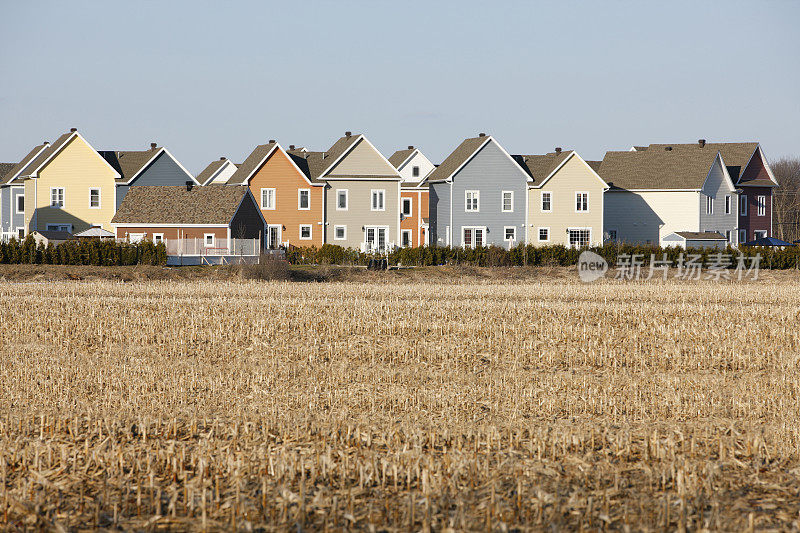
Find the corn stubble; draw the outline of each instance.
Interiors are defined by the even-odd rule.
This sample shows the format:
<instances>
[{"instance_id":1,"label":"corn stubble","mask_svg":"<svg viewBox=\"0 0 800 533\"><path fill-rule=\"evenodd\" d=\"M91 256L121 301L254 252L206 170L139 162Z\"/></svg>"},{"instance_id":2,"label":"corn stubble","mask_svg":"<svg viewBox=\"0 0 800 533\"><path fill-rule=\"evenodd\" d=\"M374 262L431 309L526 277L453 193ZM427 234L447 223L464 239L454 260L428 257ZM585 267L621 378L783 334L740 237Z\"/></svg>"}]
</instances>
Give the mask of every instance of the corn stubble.
<instances>
[{"instance_id":1,"label":"corn stubble","mask_svg":"<svg viewBox=\"0 0 800 533\"><path fill-rule=\"evenodd\" d=\"M93 528L144 530L551 530L712 530L797 529L800 506L798 335L800 288L790 279L745 284L600 282L589 287L569 280L525 282L287 284L255 282L29 283L0 285L4 309L0 334L0 521L5 527L62 530Z\"/></svg>"}]
</instances>

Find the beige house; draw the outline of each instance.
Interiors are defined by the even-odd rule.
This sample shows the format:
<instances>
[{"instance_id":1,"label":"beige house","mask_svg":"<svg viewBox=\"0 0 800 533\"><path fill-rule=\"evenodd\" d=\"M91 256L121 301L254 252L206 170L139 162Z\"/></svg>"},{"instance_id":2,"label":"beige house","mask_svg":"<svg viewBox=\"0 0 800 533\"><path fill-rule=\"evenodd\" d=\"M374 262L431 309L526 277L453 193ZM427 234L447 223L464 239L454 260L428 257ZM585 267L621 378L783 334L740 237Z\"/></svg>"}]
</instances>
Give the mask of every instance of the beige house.
<instances>
[{"instance_id":1,"label":"beige house","mask_svg":"<svg viewBox=\"0 0 800 533\"><path fill-rule=\"evenodd\" d=\"M592 167L574 151L563 151L557 149L552 153L541 155L518 155L514 157L533 179L528 188L527 211L527 242L536 245L560 244L571 247L603 245L604 239L603 217L604 209L604 194L608 186Z\"/></svg>"},{"instance_id":2,"label":"beige house","mask_svg":"<svg viewBox=\"0 0 800 533\"><path fill-rule=\"evenodd\" d=\"M43 149L18 175L24 180L24 219L27 232L38 231L58 231L74 233L96 227L109 231L113 230L111 221L116 209L116 180L120 175L74 128Z\"/></svg>"},{"instance_id":3,"label":"beige house","mask_svg":"<svg viewBox=\"0 0 800 533\"><path fill-rule=\"evenodd\" d=\"M400 202L401 176L395 167L362 135L356 135L347 132L327 152L311 152L304 150L289 150L290 154L303 158L298 166L306 172L311 180L321 180L325 182L325 242L332 244L364 251L382 251L400 244Z\"/></svg>"}]
</instances>

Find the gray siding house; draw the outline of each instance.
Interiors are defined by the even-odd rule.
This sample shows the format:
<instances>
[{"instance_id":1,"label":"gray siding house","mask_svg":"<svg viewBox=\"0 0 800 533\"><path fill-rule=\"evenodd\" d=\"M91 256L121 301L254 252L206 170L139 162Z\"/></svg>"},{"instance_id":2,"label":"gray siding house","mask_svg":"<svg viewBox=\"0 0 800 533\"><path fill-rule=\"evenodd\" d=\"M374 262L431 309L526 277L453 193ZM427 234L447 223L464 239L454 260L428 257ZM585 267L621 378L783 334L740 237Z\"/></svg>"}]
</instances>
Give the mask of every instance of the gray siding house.
<instances>
[{"instance_id":1,"label":"gray siding house","mask_svg":"<svg viewBox=\"0 0 800 533\"><path fill-rule=\"evenodd\" d=\"M199 186L200 184L191 173L182 166L166 148L158 147L153 143L150 150L142 151L99 151L100 155L122 176L117 180L116 193L116 209L118 209L131 186L142 186L185 185L188 180Z\"/></svg>"},{"instance_id":2,"label":"gray siding house","mask_svg":"<svg viewBox=\"0 0 800 533\"><path fill-rule=\"evenodd\" d=\"M18 163L0 163L0 239L6 241L12 238L22 239L26 237L24 206L25 199L24 190L24 183L20 177L23 170L49 147L50 143L46 142L35 147Z\"/></svg>"},{"instance_id":3,"label":"gray siding house","mask_svg":"<svg viewBox=\"0 0 800 533\"><path fill-rule=\"evenodd\" d=\"M494 245L509 248L526 240L527 210L527 188L532 179L491 135L479 134L480 136L464 140L429 177L431 244L439 246L457 246L470 247Z\"/></svg>"}]
</instances>

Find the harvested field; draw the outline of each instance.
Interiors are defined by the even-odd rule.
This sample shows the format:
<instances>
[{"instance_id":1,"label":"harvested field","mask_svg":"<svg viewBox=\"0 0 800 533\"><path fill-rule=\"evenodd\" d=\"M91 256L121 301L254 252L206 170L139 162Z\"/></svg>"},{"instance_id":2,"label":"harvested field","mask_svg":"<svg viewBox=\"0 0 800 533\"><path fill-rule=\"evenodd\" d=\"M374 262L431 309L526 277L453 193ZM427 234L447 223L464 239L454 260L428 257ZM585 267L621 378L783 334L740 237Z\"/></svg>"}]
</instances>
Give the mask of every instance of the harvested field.
<instances>
[{"instance_id":1,"label":"harvested field","mask_svg":"<svg viewBox=\"0 0 800 533\"><path fill-rule=\"evenodd\" d=\"M393 279L392 283L304 283L241 281L63 281L0 284L3 307L0 335L0 525L20 529L322 530L579 530L793 530L800 526L800 286L792 272L761 281L744 283L678 282L624 283L607 280L586 286L567 276L527 280L467 278L432 282Z\"/></svg>"}]
</instances>

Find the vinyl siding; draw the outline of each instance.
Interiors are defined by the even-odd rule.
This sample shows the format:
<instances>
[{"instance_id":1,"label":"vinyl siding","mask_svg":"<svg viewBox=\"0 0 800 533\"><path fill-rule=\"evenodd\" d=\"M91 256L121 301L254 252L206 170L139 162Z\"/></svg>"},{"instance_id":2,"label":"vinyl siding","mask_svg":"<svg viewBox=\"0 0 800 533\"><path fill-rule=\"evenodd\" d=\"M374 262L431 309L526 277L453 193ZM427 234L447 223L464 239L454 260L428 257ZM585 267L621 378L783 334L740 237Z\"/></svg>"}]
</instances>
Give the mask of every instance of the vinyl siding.
<instances>
[{"instance_id":1,"label":"vinyl siding","mask_svg":"<svg viewBox=\"0 0 800 533\"><path fill-rule=\"evenodd\" d=\"M332 244L350 248L359 249L364 241L364 226L389 226L388 242L399 245L399 181L389 180L359 180L330 180L325 194L327 219L326 232L326 242ZM385 211L371 211L371 189L385 189ZM337 194L339 190L348 190L348 210L340 211L336 209ZM346 240L334 240L334 228L338 225L346 225Z\"/></svg>"},{"instance_id":2,"label":"vinyl siding","mask_svg":"<svg viewBox=\"0 0 800 533\"><path fill-rule=\"evenodd\" d=\"M404 182L417 183L431 172L436 166L429 160L421 152L417 151L409 161L398 170ZM414 178L413 174L413 166L419 166L419 176Z\"/></svg>"},{"instance_id":3,"label":"vinyl siding","mask_svg":"<svg viewBox=\"0 0 800 533\"><path fill-rule=\"evenodd\" d=\"M430 218L429 222L430 240L430 244L436 246L445 246L448 244L446 239L447 227L450 223L450 183L432 183L429 188L429 206Z\"/></svg>"},{"instance_id":4,"label":"vinyl siding","mask_svg":"<svg viewBox=\"0 0 800 533\"><path fill-rule=\"evenodd\" d=\"M524 239L527 185L526 176L516 163L502 152L495 140L491 140L453 177L453 203L452 210L454 231L451 235L453 245L463 246L463 227L487 227L486 244L507 247L508 243L504 239L504 226L516 226L517 244ZM480 190L479 212L466 212L465 195L466 190ZM502 212L502 191L514 191L514 210L510 213ZM444 233L437 234L437 239L444 239Z\"/></svg>"},{"instance_id":5,"label":"vinyl siding","mask_svg":"<svg viewBox=\"0 0 800 533\"><path fill-rule=\"evenodd\" d=\"M15 185L0 188L0 228L3 235L8 237L12 236L16 237L18 233L16 229L25 227L24 213L17 213L16 208L17 196L24 196L24 185Z\"/></svg>"},{"instance_id":6,"label":"vinyl siding","mask_svg":"<svg viewBox=\"0 0 800 533\"><path fill-rule=\"evenodd\" d=\"M167 240L182 239L203 239L205 233L213 233L216 239L228 239L228 227L169 227L154 225L144 225L132 227L119 227L115 230L117 238L124 239L130 234L145 233L145 240L152 240L153 233L162 233Z\"/></svg>"},{"instance_id":7,"label":"vinyl siding","mask_svg":"<svg viewBox=\"0 0 800 533\"><path fill-rule=\"evenodd\" d=\"M227 162L213 177L209 183L210 184L226 184L227 182L237 170L236 166L229 162Z\"/></svg>"},{"instance_id":8,"label":"vinyl siding","mask_svg":"<svg viewBox=\"0 0 800 533\"><path fill-rule=\"evenodd\" d=\"M358 175L381 176L397 175L396 169L384 159L382 155L371 147L363 138L356 145L336 166L327 173L327 175L334 176L353 176Z\"/></svg>"},{"instance_id":9,"label":"vinyl siding","mask_svg":"<svg viewBox=\"0 0 800 533\"><path fill-rule=\"evenodd\" d=\"M100 155L77 135L47 166L40 171L38 178L25 180L26 203L25 208L25 224L29 232L36 229L47 230L47 224L71 224L74 232L84 231L94 225L110 231L114 229L110 222L115 212L115 180L116 174ZM60 209L50 207L50 187L63 187L65 191L65 206ZM89 188L101 188L101 207L97 209L89 208Z\"/></svg>"},{"instance_id":10,"label":"vinyl siding","mask_svg":"<svg viewBox=\"0 0 800 533\"><path fill-rule=\"evenodd\" d=\"M772 236L772 188L768 187L742 187L744 192L741 196L741 201L747 202L747 215L738 217L740 228L747 230L747 240L754 240L754 231L767 231L768 236ZM766 210L764 216L758 216L758 196L765 196Z\"/></svg>"},{"instance_id":11,"label":"vinyl siding","mask_svg":"<svg viewBox=\"0 0 800 533\"><path fill-rule=\"evenodd\" d=\"M738 203L735 191L731 191L727 183L722 166L718 159L712 167L704 184L702 194L699 195L699 209L700 223L699 227L701 231L716 231L725 236L727 231L731 232L735 243L738 218L737 211ZM725 196L730 195L730 214L725 214ZM707 214L707 201L708 197L712 198L713 214Z\"/></svg>"},{"instance_id":12,"label":"vinyl siding","mask_svg":"<svg viewBox=\"0 0 800 533\"><path fill-rule=\"evenodd\" d=\"M264 239L265 235L264 223L259 212L259 208L254 199L250 195L246 195L243 200L230 225L232 238L259 239Z\"/></svg>"},{"instance_id":13,"label":"vinyl siding","mask_svg":"<svg viewBox=\"0 0 800 533\"><path fill-rule=\"evenodd\" d=\"M119 209L123 199L131 186L164 185L185 185L185 182L193 179L180 167L176 161L165 152L162 152L155 161L142 171L136 179L129 185L118 185L116 191L116 208Z\"/></svg>"},{"instance_id":14,"label":"vinyl siding","mask_svg":"<svg viewBox=\"0 0 800 533\"><path fill-rule=\"evenodd\" d=\"M533 244L560 244L569 245L569 236L567 232L568 228L589 228L591 232L591 243L601 245L603 240L604 185L585 163L574 155L540 188L528 189L529 230L528 241ZM588 212L576 212L576 192L588 192ZM552 212L541 212L541 200L542 192L550 192ZM549 228L550 240L546 243L538 243L538 231L541 226Z\"/></svg>"},{"instance_id":15,"label":"vinyl siding","mask_svg":"<svg viewBox=\"0 0 800 533\"><path fill-rule=\"evenodd\" d=\"M698 205L698 193L693 191L650 191L646 192L610 191L604 194L604 231L616 230L618 241L641 244L649 243L657 245L661 242L661 238L673 232L684 231L700 231L699 212L693 207Z\"/></svg>"},{"instance_id":16,"label":"vinyl siding","mask_svg":"<svg viewBox=\"0 0 800 533\"><path fill-rule=\"evenodd\" d=\"M421 229L423 223L422 218L428 218L429 204L428 193L427 189L423 190L415 189L405 189L401 191L401 198L410 198L412 202L412 209L411 216L404 218L401 222L401 230L412 230L412 236L411 246L416 247L425 244Z\"/></svg>"}]
</instances>

